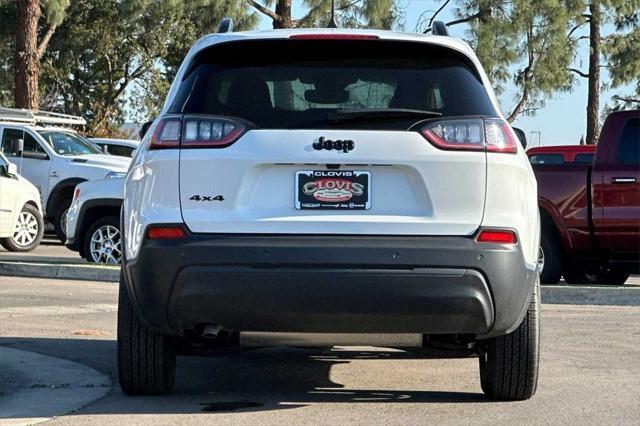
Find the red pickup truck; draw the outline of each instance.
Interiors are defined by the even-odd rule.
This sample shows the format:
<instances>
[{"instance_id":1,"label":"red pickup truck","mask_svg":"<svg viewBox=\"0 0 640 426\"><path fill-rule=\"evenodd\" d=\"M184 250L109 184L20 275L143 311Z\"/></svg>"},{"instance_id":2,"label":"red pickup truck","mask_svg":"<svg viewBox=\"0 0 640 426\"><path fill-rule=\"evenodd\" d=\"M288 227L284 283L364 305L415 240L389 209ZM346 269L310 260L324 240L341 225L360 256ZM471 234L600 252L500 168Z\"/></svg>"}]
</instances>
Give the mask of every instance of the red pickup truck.
<instances>
[{"instance_id":1,"label":"red pickup truck","mask_svg":"<svg viewBox=\"0 0 640 426\"><path fill-rule=\"evenodd\" d=\"M640 273L640 110L614 112L608 116L603 127L592 164L569 163L557 164L532 164L538 183L538 191L542 228L540 261L542 265L541 282L550 284L559 282L562 275L567 283L623 284L631 273Z\"/></svg>"}]
</instances>

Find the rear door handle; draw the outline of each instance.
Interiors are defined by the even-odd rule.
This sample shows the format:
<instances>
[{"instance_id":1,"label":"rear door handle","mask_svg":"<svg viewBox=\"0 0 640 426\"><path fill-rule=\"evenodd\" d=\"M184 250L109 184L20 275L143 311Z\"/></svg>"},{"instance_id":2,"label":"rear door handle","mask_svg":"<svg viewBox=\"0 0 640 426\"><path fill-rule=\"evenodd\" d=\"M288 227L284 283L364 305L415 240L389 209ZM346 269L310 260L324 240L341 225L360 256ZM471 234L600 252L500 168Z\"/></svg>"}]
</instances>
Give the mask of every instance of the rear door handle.
<instances>
[{"instance_id":1,"label":"rear door handle","mask_svg":"<svg viewBox=\"0 0 640 426\"><path fill-rule=\"evenodd\" d=\"M613 177L611 181L611 183L616 184L625 184L636 183L636 178L634 177Z\"/></svg>"}]
</instances>

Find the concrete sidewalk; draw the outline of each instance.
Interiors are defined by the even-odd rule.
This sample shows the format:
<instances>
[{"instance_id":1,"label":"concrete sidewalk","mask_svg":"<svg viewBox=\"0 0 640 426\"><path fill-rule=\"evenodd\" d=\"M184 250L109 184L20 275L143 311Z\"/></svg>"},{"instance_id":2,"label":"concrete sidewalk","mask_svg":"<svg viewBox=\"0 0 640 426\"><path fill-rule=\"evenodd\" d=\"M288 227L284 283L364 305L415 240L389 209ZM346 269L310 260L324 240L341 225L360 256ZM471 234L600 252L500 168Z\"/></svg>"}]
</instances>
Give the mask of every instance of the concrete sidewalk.
<instances>
[{"instance_id":1,"label":"concrete sidewalk","mask_svg":"<svg viewBox=\"0 0 640 426\"><path fill-rule=\"evenodd\" d=\"M77 410L107 394L111 387L110 379L92 368L70 361L21 350L0 346L0 422L0 426L28 425L46 421L55 416Z\"/></svg>"}]
</instances>

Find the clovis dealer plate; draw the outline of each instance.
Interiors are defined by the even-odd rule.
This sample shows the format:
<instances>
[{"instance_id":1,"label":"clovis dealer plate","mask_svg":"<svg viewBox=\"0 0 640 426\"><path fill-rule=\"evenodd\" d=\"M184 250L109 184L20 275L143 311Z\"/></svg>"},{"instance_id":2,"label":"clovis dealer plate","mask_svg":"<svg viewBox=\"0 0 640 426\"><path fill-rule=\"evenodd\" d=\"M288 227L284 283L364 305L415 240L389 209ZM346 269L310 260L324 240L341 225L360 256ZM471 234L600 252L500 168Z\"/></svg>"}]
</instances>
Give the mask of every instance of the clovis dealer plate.
<instances>
[{"instance_id":1,"label":"clovis dealer plate","mask_svg":"<svg viewBox=\"0 0 640 426\"><path fill-rule=\"evenodd\" d=\"M370 209L371 173L367 171L331 170L321 171L296 171L296 182L295 205L296 209L321 210L366 210Z\"/></svg>"}]
</instances>

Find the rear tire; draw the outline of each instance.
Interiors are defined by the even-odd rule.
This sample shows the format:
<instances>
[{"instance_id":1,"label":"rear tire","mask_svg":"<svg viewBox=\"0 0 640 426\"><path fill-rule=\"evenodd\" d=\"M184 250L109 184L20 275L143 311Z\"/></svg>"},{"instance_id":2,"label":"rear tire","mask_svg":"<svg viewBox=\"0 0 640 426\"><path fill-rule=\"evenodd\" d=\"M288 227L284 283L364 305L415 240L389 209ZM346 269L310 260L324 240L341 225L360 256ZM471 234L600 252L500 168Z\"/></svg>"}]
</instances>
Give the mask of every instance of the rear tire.
<instances>
[{"instance_id":1,"label":"rear tire","mask_svg":"<svg viewBox=\"0 0 640 426\"><path fill-rule=\"evenodd\" d=\"M544 266L540 274L540 280L542 284L559 284L561 277L561 272L562 268L561 261L561 253L558 241L556 236L551 230L543 229L541 237L541 249L544 254Z\"/></svg>"},{"instance_id":2,"label":"rear tire","mask_svg":"<svg viewBox=\"0 0 640 426\"><path fill-rule=\"evenodd\" d=\"M66 243L66 218L69 208L71 204L71 200L67 201L63 205L55 215L54 218L54 223L55 233L62 243Z\"/></svg>"},{"instance_id":3,"label":"rear tire","mask_svg":"<svg viewBox=\"0 0 640 426\"><path fill-rule=\"evenodd\" d=\"M121 273L119 292L117 339L118 376L121 389L128 395L164 395L171 391L175 382L176 351L172 339L168 336L150 330L140 321L134 311Z\"/></svg>"},{"instance_id":4,"label":"rear tire","mask_svg":"<svg viewBox=\"0 0 640 426\"><path fill-rule=\"evenodd\" d=\"M535 394L537 388L539 365L540 325L539 312L539 283L536 281L528 310L520 326L512 333L494 338L487 341L487 350L485 354L480 356L480 369L481 387L486 395L496 400L517 401L529 399Z\"/></svg>"}]
</instances>

